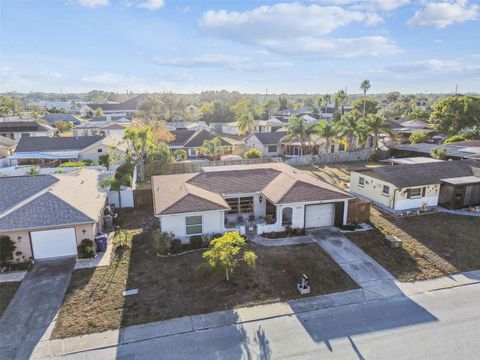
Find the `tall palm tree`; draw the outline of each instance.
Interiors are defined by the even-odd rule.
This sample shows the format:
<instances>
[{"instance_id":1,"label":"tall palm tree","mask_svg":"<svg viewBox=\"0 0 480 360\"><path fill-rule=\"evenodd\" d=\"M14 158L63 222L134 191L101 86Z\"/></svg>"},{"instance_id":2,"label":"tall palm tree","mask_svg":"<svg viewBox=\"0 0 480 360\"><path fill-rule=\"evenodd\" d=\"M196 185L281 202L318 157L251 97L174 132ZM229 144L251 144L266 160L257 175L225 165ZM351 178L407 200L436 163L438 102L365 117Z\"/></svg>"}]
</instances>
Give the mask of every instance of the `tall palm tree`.
<instances>
[{"instance_id":1,"label":"tall palm tree","mask_svg":"<svg viewBox=\"0 0 480 360\"><path fill-rule=\"evenodd\" d=\"M339 90L335 95L335 100L341 107L341 114L343 117L344 113L344 107L345 103L348 98L348 95L346 91L344 90Z\"/></svg>"},{"instance_id":2,"label":"tall palm tree","mask_svg":"<svg viewBox=\"0 0 480 360\"><path fill-rule=\"evenodd\" d=\"M363 104L363 118L365 118L366 106L366 95L371 86L369 80L363 80L360 86L360 88L363 92Z\"/></svg>"},{"instance_id":3,"label":"tall palm tree","mask_svg":"<svg viewBox=\"0 0 480 360\"><path fill-rule=\"evenodd\" d=\"M367 133L373 135L373 148L376 149L378 148L378 139L381 134L387 134L392 135L391 127L379 116L375 114L369 114L363 121L364 126Z\"/></svg>"},{"instance_id":4,"label":"tall palm tree","mask_svg":"<svg viewBox=\"0 0 480 360\"><path fill-rule=\"evenodd\" d=\"M324 114L328 113L327 112L327 110L328 104L329 104L331 100L331 96L329 94L325 94L322 98L322 102L324 106Z\"/></svg>"},{"instance_id":5,"label":"tall palm tree","mask_svg":"<svg viewBox=\"0 0 480 360\"><path fill-rule=\"evenodd\" d=\"M337 138L339 132L337 126L324 120L323 120L316 124L316 134L321 137L325 139L325 144L324 146L327 153L329 152L330 145L332 140Z\"/></svg>"},{"instance_id":6,"label":"tall palm tree","mask_svg":"<svg viewBox=\"0 0 480 360\"><path fill-rule=\"evenodd\" d=\"M290 119L289 124L287 128L287 135L283 138L288 141L300 141L300 155L303 156L303 151L306 146L307 142L310 142L312 135L316 133L316 124L312 124L308 125L305 123L304 119L300 117L292 116Z\"/></svg>"},{"instance_id":7,"label":"tall palm tree","mask_svg":"<svg viewBox=\"0 0 480 360\"><path fill-rule=\"evenodd\" d=\"M339 135L344 141L349 152L354 151L356 147L356 143L363 143L366 139L367 134L365 130L365 125L360 121L356 121L354 117L350 114L344 116L338 124Z\"/></svg>"},{"instance_id":8,"label":"tall palm tree","mask_svg":"<svg viewBox=\"0 0 480 360\"><path fill-rule=\"evenodd\" d=\"M253 114L247 113L249 114L243 114L239 117L237 122L239 131L243 135L247 135L255 130L255 126L254 119L252 115Z\"/></svg>"}]
</instances>

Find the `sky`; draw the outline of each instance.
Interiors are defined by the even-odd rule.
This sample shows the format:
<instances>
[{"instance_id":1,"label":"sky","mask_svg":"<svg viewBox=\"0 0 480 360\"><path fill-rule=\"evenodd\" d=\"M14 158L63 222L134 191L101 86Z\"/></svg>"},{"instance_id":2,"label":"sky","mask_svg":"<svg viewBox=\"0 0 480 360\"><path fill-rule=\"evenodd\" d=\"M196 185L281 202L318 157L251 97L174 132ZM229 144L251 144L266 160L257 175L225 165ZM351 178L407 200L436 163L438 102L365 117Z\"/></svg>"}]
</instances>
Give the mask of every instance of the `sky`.
<instances>
[{"instance_id":1,"label":"sky","mask_svg":"<svg viewBox=\"0 0 480 360\"><path fill-rule=\"evenodd\" d=\"M316 0L289 2L241 0L208 1L144 0L0 0L0 91L82 92L97 89L120 92L147 92L170 91L184 93L226 89L249 93L330 93L347 88L348 93L358 93L361 80L370 79L372 93L399 91L403 93L450 93L458 86L458 92L480 92L480 0Z\"/></svg>"}]
</instances>

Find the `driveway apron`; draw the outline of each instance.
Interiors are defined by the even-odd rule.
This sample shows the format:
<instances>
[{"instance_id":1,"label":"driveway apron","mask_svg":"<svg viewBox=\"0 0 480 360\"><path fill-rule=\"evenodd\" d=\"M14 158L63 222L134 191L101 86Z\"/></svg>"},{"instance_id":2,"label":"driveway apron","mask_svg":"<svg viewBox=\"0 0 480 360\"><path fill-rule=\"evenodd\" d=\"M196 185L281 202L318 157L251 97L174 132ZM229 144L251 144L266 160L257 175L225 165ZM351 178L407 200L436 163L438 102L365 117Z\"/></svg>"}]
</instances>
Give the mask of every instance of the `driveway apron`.
<instances>
[{"instance_id":1,"label":"driveway apron","mask_svg":"<svg viewBox=\"0 0 480 360\"><path fill-rule=\"evenodd\" d=\"M32 350L44 335L60 308L76 261L73 257L48 260L37 261L26 275L11 302L0 320L0 359L17 359L28 358Z\"/></svg>"}]
</instances>

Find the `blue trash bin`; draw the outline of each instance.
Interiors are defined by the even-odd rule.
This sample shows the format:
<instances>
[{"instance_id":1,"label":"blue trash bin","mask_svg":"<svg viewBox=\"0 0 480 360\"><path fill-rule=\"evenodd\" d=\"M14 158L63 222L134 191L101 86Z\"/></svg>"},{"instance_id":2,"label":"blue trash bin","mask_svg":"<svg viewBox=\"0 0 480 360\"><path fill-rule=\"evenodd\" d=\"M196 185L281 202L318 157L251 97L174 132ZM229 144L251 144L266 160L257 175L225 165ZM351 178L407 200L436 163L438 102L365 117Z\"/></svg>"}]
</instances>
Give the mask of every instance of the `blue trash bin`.
<instances>
[{"instance_id":1,"label":"blue trash bin","mask_svg":"<svg viewBox=\"0 0 480 360\"><path fill-rule=\"evenodd\" d=\"M99 235L95 237L95 239L97 247L97 251L100 252L105 252L107 247L107 235Z\"/></svg>"}]
</instances>

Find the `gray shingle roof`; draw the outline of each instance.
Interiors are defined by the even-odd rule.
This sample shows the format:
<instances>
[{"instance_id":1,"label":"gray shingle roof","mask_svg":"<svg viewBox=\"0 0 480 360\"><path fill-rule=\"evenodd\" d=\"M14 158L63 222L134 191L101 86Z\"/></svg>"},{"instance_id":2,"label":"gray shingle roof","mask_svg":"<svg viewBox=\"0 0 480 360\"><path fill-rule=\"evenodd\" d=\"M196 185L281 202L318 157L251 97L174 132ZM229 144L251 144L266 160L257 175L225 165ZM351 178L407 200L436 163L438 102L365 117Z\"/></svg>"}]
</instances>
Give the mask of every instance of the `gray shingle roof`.
<instances>
[{"instance_id":1,"label":"gray shingle roof","mask_svg":"<svg viewBox=\"0 0 480 360\"><path fill-rule=\"evenodd\" d=\"M92 223L95 221L90 218L67 203L51 193L47 192L8 215L0 219L0 230L4 231L27 228L36 228L85 223Z\"/></svg>"},{"instance_id":2,"label":"gray shingle roof","mask_svg":"<svg viewBox=\"0 0 480 360\"><path fill-rule=\"evenodd\" d=\"M74 124L80 124L80 119L75 116L71 114L58 113L54 113L52 114L48 114L41 117L41 119L42 119L49 122L61 121L65 121L70 122Z\"/></svg>"},{"instance_id":3,"label":"gray shingle roof","mask_svg":"<svg viewBox=\"0 0 480 360\"><path fill-rule=\"evenodd\" d=\"M281 131L278 131L274 132L269 132L255 133L250 136L254 136L264 145L274 145L279 144L280 140L287 135L287 132Z\"/></svg>"},{"instance_id":4,"label":"gray shingle roof","mask_svg":"<svg viewBox=\"0 0 480 360\"><path fill-rule=\"evenodd\" d=\"M429 155L431 154L432 150L438 148L445 149L447 157L456 158L464 158L471 155L480 154L480 149L478 152L474 152L470 151L469 146L464 146L453 144L445 144L439 145L427 143L420 143L416 144L397 144L392 147L393 150L413 152L414 153Z\"/></svg>"},{"instance_id":5,"label":"gray shingle roof","mask_svg":"<svg viewBox=\"0 0 480 360\"><path fill-rule=\"evenodd\" d=\"M0 122L0 132L23 132L44 131L49 131L50 129L45 127L37 121L8 121L6 122Z\"/></svg>"},{"instance_id":6,"label":"gray shingle roof","mask_svg":"<svg viewBox=\"0 0 480 360\"><path fill-rule=\"evenodd\" d=\"M216 136L209 132L209 131L203 129L194 134L184 145L184 147L189 148L194 148L201 147L203 144L205 140L213 140ZM218 137L220 140L221 146L230 146L231 144L224 139L219 137Z\"/></svg>"},{"instance_id":7,"label":"gray shingle roof","mask_svg":"<svg viewBox=\"0 0 480 360\"><path fill-rule=\"evenodd\" d=\"M480 162L473 160L456 160L454 161L449 161L429 163L405 165L399 165L371 168L364 170L356 170L359 172L378 179L391 183L400 188L441 183L441 179L471 176L480 176Z\"/></svg>"},{"instance_id":8,"label":"gray shingle roof","mask_svg":"<svg viewBox=\"0 0 480 360\"><path fill-rule=\"evenodd\" d=\"M12 207L42 190L47 188L58 181L58 179L50 175L34 175L30 176L0 177L0 213Z\"/></svg>"},{"instance_id":9,"label":"gray shingle roof","mask_svg":"<svg viewBox=\"0 0 480 360\"><path fill-rule=\"evenodd\" d=\"M73 150L81 150L101 140L104 137L98 136L83 136L79 137L21 137L21 138L16 148L15 153L23 152L46 151Z\"/></svg>"},{"instance_id":10,"label":"gray shingle roof","mask_svg":"<svg viewBox=\"0 0 480 360\"><path fill-rule=\"evenodd\" d=\"M118 111L137 110L141 102L146 99L146 95L138 95L134 97L121 103L107 103L101 104L95 103L91 104L87 104L91 109L95 110L100 107L103 111Z\"/></svg>"},{"instance_id":11,"label":"gray shingle roof","mask_svg":"<svg viewBox=\"0 0 480 360\"><path fill-rule=\"evenodd\" d=\"M172 135L176 136L175 137L174 141L169 142L169 146L184 146L184 145L190 138L195 132L195 130L177 130L175 131L171 131Z\"/></svg>"},{"instance_id":12,"label":"gray shingle roof","mask_svg":"<svg viewBox=\"0 0 480 360\"><path fill-rule=\"evenodd\" d=\"M110 121L115 121L121 119L126 119L132 121L132 119L131 118L127 116L117 115L113 115L109 117ZM106 117L108 116L93 116L91 120L91 122L106 122L108 118Z\"/></svg>"}]
</instances>

